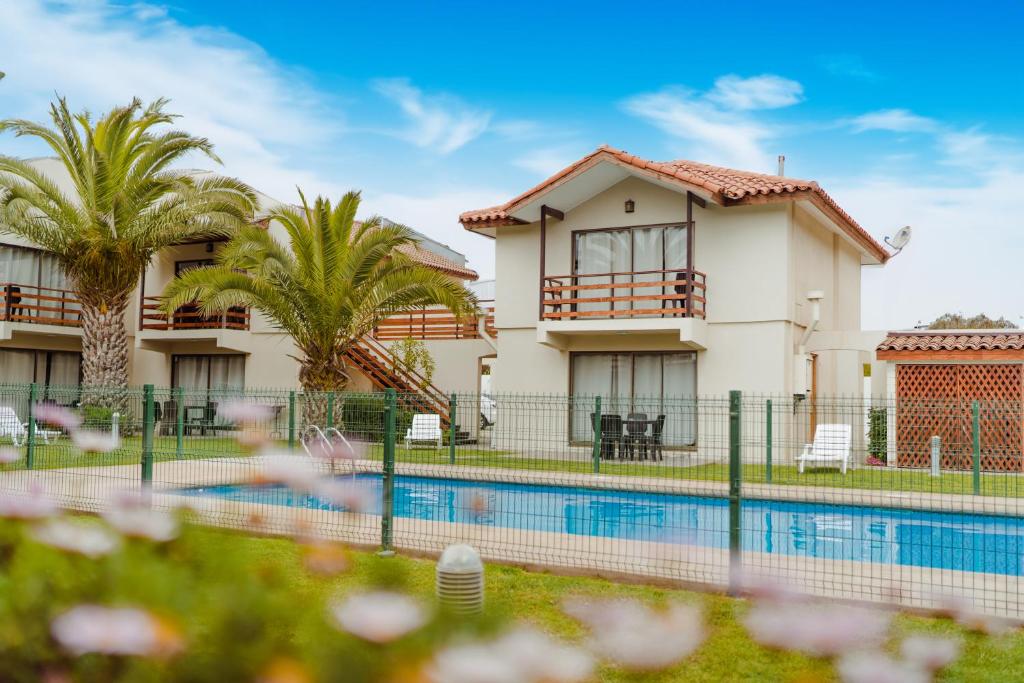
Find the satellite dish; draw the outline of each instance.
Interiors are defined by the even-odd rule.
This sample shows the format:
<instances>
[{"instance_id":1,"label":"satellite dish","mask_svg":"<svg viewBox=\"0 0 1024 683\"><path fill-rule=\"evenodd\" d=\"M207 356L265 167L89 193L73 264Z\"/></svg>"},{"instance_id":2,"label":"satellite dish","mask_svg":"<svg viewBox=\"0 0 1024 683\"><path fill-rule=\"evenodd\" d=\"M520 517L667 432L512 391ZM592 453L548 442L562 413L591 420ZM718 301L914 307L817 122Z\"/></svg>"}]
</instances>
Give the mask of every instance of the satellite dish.
<instances>
[{"instance_id":1,"label":"satellite dish","mask_svg":"<svg viewBox=\"0 0 1024 683\"><path fill-rule=\"evenodd\" d=\"M895 250L898 255L909 242L912 235L912 228L909 226L904 226L897 232L895 236L890 239L888 236L884 238L885 243Z\"/></svg>"}]
</instances>

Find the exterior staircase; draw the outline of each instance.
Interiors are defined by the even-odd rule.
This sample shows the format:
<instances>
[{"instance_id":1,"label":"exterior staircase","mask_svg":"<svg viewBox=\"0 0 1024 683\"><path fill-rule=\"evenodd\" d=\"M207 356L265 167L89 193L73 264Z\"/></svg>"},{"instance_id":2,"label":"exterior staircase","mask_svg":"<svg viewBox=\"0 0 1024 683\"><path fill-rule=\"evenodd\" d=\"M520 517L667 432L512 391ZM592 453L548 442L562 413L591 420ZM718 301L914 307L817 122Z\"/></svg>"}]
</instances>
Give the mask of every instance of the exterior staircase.
<instances>
[{"instance_id":1,"label":"exterior staircase","mask_svg":"<svg viewBox=\"0 0 1024 683\"><path fill-rule=\"evenodd\" d=\"M421 413L435 413L441 416L442 427L447 430L450 424L449 397L416 372L411 372L396 366L388 349L370 336L366 336L349 348L346 360L367 376L376 389L393 389L398 393L399 405L408 410Z\"/></svg>"}]
</instances>

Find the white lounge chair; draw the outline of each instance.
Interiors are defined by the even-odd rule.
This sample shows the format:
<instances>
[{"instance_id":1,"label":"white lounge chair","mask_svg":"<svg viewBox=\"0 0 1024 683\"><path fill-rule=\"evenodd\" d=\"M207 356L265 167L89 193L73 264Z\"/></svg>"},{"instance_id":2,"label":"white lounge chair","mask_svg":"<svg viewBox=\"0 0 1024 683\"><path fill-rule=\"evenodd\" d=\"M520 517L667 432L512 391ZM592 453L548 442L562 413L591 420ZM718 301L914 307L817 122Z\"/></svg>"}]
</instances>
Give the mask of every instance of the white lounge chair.
<instances>
[{"instance_id":1,"label":"white lounge chair","mask_svg":"<svg viewBox=\"0 0 1024 683\"><path fill-rule=\"evenodd\" d=\"M799 472L803 474L806 463L826 463L837 464L844 475L847 471L849 458L851 450L851 426L846 424L819 424L816 429L813 443L805 445L803 450L797 459Z\"/></svg>"},{"instance_id":2,"label":"white lounge chair","mask_svg":"<svg viewBox=\"0 0 1024 683\"><path fill-rule=\"evenodd\" d=\"M8 406L0 406L0 438L10 436L13 446L20 447L26 443L28 435L28 423L20 421L14 409ZM37 436L41 437L46 445L50 445L50 438L56 439L61 435L61 431L42 429L37 422L36 431Z\"/></svg>"},{"instance_id":3,"label":"white lounge chair","mask_svg":"<svg viewBox=\"0 0 1024 683\"><path fill-rule=\"evenodd\" d=\"M443 433L441 427L440 414L415 414L411 425L407 430L405 437L406 448L410 448L415 443L429 443L438 448L442 447Z\"/></svg>"}]
</instances>

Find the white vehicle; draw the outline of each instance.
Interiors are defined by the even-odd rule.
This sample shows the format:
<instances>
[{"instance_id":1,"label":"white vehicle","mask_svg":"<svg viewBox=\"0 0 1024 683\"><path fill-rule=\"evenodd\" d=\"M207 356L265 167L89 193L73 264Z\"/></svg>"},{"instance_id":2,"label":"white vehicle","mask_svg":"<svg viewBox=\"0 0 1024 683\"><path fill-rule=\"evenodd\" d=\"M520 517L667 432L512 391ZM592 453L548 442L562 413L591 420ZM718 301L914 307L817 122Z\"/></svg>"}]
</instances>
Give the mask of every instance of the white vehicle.
<instances>
[{"instance_id":1,"label":"white vehicle","mask_svg":"<svg viewBox=\"0 0 1024 683\"><path fill-rule=\"evenodd\" d=\"M494 425L496 417L496 402L490 396L482 394L479 399L480 407L480 428L482 429Z\"/></svg>"}]
</instances>

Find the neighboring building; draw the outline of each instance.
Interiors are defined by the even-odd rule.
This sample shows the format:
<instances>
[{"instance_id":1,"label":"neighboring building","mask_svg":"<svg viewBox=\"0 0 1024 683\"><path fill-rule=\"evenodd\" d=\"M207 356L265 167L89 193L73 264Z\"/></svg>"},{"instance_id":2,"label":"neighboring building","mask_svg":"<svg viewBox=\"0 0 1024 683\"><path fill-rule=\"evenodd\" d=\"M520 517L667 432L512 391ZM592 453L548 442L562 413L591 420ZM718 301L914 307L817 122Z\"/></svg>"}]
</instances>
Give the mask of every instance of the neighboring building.
<instances>
[{"instance_id":1,"label":"neighboring building","mask_svg":"<svg viewBox=\"0 0 1024 683\"><path fill-rule=\"evenodd\" d=\"M161 250L147 270L125 318L131 338L130 383L198 389L296 388L298 369L293 342L259 314L239 308L214 318L202 317L194 307L184 306L169 317L158 311L158 296L177 273L211 263L223 241L202 241ZM0 235L0 377L2 382L76 385L80 382L81 338L77 298L53 257L18 238L5 234ZM475 321L469 321L472 339L426 339L439 367L428 390L440 396L452 391L477 390L478 357L494 352L492 347L478 337ZM368 390L389 386L408 391L416 380L394 371L385 347L406 334L383 335L379 340L367 339L349 360L354 372L353 388ZM465 256L417 232L417 244L405 253L461 282L476 280L477 274L466 266ZM282 227L264 217L282 202L260 193L257 220L285 245L288 239ZM54 158L33 160L34 165L64 187L70 184L62 165ZM452 344L461 344L457 353Z\"/></svg>"},{"instance_id":2,"label":"neighboring building","mask_svg":"<svg viewBox=\"0 0 1024 683\"><path fill-rule=\"evenodd\" d=\"M494 392L602 395L618 402L612 411L629 412L640 398L724 396L730 389L807 397L862 394L865 364L871 364L875 338L860 333L861 267L885 264L890 254L815 182L728 169L686 161L653 162L604 146L504 205L462 213L464 228L495 240L497 360L492 361ZM570 441L588 441L592 430L587 411L578 409L569 421ZM666 438L678 445L693 445L698 431L696 413L691 424L676 424Z\"/></svg>"}]
</instances>

